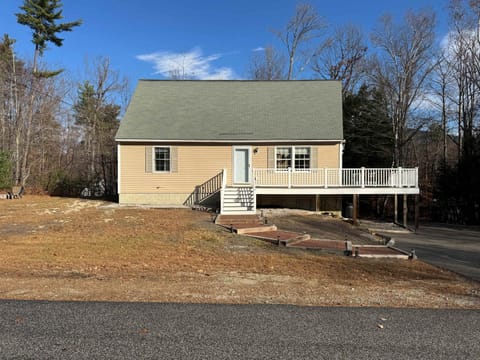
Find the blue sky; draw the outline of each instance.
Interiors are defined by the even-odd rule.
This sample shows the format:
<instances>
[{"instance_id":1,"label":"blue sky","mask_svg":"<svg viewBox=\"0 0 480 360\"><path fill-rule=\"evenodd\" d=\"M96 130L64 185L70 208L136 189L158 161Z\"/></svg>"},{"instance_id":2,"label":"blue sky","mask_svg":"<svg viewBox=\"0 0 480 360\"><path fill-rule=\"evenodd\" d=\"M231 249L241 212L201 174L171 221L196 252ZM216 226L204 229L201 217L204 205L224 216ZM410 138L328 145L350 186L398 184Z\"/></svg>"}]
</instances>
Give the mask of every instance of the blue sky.
<instances>
[{"instance_id":1,"label":"blue sky","mask_svg":"<svg viewBox=\"0 0 480 360\"><path fill-rule=\"evenodd\" d=\"M134 84L139 79L164 77L157 70L165 70L169 60L189 62L195 74L202 78L244 78L254 49L269 44L281 46L269 29L282 29L293 14L297 1L285 0L172 0L167 1L159 0L63 0L65 21L71 21L81 18L84 23L73 31L62 35L65 39L63 48L50 46L43 58L52 68L61 67L74 79L80 79L84 72L86 59L93 59L99 56L108 56L114 69L118 70ZM331 27L349 23L360 26L367 34L374 28L380 15L388 13L400 18L408 9L432 8L437 14L437 36L439 41L446 33L447 13L445 0L348 0L338 1L314 0L310 2ZM31 58L33 50L30 29L16 23L15 15L24 0L2 0L0 4L0 35L7 33L16 40L15 51L23 58Z\"/></svg>"}]
</instances>

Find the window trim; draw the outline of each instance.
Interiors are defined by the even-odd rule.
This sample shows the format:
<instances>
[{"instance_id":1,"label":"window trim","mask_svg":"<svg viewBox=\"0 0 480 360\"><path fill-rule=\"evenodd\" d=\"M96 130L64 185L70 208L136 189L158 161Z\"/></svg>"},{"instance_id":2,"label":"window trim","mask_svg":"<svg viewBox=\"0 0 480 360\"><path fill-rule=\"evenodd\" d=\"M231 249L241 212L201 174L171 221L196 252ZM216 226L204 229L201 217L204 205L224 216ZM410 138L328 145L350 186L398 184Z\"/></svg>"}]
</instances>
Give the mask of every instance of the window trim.
<instances>
[{"instance_id":1,"label":"window trim","mask_svg":"<svg viewBox=\"0 0 480 360\"><path fill-rule=\"evenodd\" d=\"M296 145L292 145L288 146L275 146L275 171L280 172L284 172L289 170L287 169L291 169L291 171L296 172L307 172L311 170L312 168L312 162L311 164L312 158L312 146L306 145L294 146ZM308 148L309 150L309 160L310 164L309 168L298 168L300 169L295 168L295 154L296 156L295 149L297 148ZM280 148L290 148L291 150L291 164L292 166L288 168L278 168L277 165L277 149Z\"/></svg>"},{"instance_id":2,"label":"window trim","mask_svg":"<svg viewBox=\"0 0 480 360\"><path fill-rule=\"evenodd\" d=\"M277 156L278 154L278 149L281 148L289 148L290 150L290 156L291 154L290 162L293 166L294 160L293 161L294 154L294 150L293 146L275 146L275 164L275 171L281 172L288 171L289 167L291 169L293 169L292 166L284 168L279 168L278 166L278 162L280 159L279 160Z\"/></svg>"},{"instance_id":3,"label":"window trim","mask_svg":"<svg viewBox=\"0 0 480 360\"><path fill-rule=\"evenodd\" d=\"M172 172L172 165L171 167L172 161L172 155L171 146L153 146L152 149L152 173L157 173L161 174L170 173ZM157 170L156 167L156 150L157 148L161 149L162 148L168 148L169 152L169 160L168 158L169 164L169 169L168 171L164 170Z\"/></svg>"}]
</instances>

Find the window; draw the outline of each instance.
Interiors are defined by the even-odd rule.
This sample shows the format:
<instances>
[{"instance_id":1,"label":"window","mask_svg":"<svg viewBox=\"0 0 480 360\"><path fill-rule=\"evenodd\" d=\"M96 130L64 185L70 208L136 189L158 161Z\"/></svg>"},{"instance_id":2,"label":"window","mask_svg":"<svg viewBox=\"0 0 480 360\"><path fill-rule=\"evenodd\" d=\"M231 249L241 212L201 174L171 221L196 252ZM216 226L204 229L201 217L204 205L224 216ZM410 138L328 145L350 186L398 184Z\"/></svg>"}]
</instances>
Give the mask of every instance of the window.
<instances>
[{"instance_id":1,"label":"window","mask_svg":"<svg viewBox=\"0 0 480 360\"><path fill-rule=\"evenodd\" d=\"M311 147L276 147L276 169L285 169L290 168L294 170L310 169L311 155Z\"/></svg>"},{"instance_id":2,"label":"window","mask_svg":"<svg viewBox=\"0 0 480 360\"><path fill-rule=\"evenodd\" d=\"M154 170L157 172L169 172L170 170L170 161L171 163L170 156L170 148L168 147L155 147L154 150Z\"/></svg>"},{"instance_id":3,"label":"window","mask_svg":"<svg viewBox=\"0 0 480 360\"><path fill-rule=\"evenodd\" d=\"M309 169L310 167L310 148L308 147L296 147L295 150L295 169Z\"/></svg>"},{"instance_id":4,"label":"window","mask_svg":"<svg viewBox=\"0 0 480 360\"><path fill-rule=\"evenodd\" d=\"M292 148L290 147L277 147L276 154L276 168L279 169L284 169L291 168L292 166Z\"/></svg>"}]
</instances>

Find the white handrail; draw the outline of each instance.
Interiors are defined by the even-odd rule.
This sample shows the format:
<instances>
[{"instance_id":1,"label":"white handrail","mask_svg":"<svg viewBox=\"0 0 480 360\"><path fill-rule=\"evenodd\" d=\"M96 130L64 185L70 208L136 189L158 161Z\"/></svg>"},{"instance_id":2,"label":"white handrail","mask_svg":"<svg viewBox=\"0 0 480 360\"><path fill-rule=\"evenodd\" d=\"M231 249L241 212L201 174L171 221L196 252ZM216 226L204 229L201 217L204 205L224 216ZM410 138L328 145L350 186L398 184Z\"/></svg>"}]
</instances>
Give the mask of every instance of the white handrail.
<instances>
[{"instance_id":1,"label":"white handrail","mask_svg":"<svg viewBox=\"0 0 480 360\"><path fill-rule=\"evenodd\" d=\"M222 170L222 177L220 193L220 213L223 213L224 197L225 190L227 181L227 170L228 169L224 168Z\"/></svg>"},{"instance_id":2,"label":"white handrail","mask_svg":"<svg viewBox=\"0 0 480 360\"><path fill-rule=\"evenodd\" d=\"M253 171L255 182L255 187L322 187L326 188L351 187L367 188L378 187L409 187L418 188L418 168L345 168L341 169L337 168L299 169L293 169L255 168Z\"/></svg>"}]
</instances>

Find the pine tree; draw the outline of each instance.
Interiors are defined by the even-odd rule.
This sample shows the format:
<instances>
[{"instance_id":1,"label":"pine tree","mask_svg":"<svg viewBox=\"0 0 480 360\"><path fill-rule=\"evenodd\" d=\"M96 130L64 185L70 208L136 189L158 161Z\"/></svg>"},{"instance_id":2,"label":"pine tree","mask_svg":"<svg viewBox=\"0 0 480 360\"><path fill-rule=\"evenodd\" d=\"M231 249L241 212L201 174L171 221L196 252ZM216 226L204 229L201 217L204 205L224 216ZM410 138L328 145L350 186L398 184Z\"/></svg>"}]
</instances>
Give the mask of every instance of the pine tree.
<instances>
[{"instance_id":1,"label":"pine tree","mask_svg":"<svg viewBox=\"0 0 480 360\"><path fill-rule=\"evenodd\" d=\"M32 42L35 46L33 66L34 72L37 72L37 65L38 57L42 56L49 42L60 48L63 44L63 38L57 37L60 32L71 31L74 27L78 26L83 22L79 20L71 22L59 23L57 22L63 18L62 11L62 3L58 0L24 0L24 4L19 8L24 12L16 14L18 23L25 25L31 28L33 32Z\"/></svg>"},{"instance_id":2,"label":"pine tree","mask_svg":"<svg viewBox=\"0 0 480 360\"><path fill-rule=\"evenodd\" d=\"M20 171L16 171L16 183L24 185L30 174L31 164L29 159L32 143L32 129L35 121L40 122L43 115L37 112L39 107L35 100L38 91L42 84L41 80L58 75L62 71L37 71L38 62L38 58L42 56L46 48L48 43L52 43L58 47L62 46L64 39L57 36L60 32L70 31L75 27L81 25L81 20L70 22L61 23L59 22L63 17L62 3L58 0L24 0L23 6L19 8L24 12L16 14L18 23L29 26L33 33L32 38L32 42L35 46L32 74L30 84L26 85L30 93L29 99L28 103L22 105L26 108L24 126L26 130L24 136L23 154L22 159L18 158L16 161L16 168L20 168Z\"/></svg>"},{"instance_id":3,"label":"pine tree","mask_svg":"<svg viewBox=\"0 0 480 360\"><path fill-rule=\"evenodd\" d=\"M389 119L387 112L385 97L383 93L375 89L369 89L367 86L363 85L356 94L347 94L344 100L343 106L344 120L344 131L346 142L344 157L344 167L388 167L391 163L391 156L393 149L393 136Z\"/></svg>"},{"instance_id":4,"label":"pine tree","mask_svg":"<svg viewBox=\"0 0 480 360\"><path fill-rule=\"evenodd\" d=\"M0 151L0 189L5 188L9 188L11 184L11 165L10 158L7 153Z\"/></svg>"}]
</instances>

